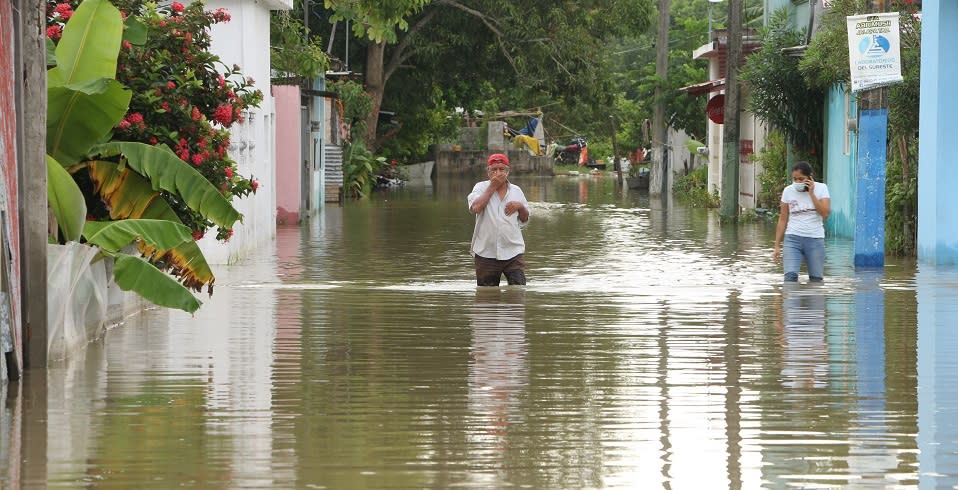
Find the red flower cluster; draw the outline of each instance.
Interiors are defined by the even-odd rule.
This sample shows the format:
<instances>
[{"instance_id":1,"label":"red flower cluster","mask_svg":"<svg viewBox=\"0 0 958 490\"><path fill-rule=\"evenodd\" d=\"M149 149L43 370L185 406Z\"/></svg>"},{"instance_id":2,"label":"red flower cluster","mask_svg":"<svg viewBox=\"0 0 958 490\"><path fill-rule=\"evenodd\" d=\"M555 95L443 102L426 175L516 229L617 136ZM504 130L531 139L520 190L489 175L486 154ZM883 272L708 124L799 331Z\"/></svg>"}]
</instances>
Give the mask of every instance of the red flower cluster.
<instances>
[{"instance_id":1,"label":"red flower cluster","mask_svg":"<svg viewBox=\"0 0 958 490\"><path fill-rule=\"evenodd\" d=\"M222 125L228 127L233 123L234 117L234 111L233 107L228 104L221 104L215 109L214 114L213 120Z\"/></svg>"},{"instance_id":2,"label":"red flower cluster","mask_svg":"<svg viewBox=\"0 0 958 490\"><path fill-rule=\"evenodd\" d=\"M184 5L182 3L174 1L171 6L171 10L176 13L182 13L185 9Z\"/></svg>"},{"instance_id":3,"label":"red flower cluster","mask_svg":"<svg viewBox=\"0 0 958 490\"><path fill-rule=\"evenodd\" d=\"M124 117L124 119L116 126L120 129L125 131L133 129L141 131L147 129L143 115L137 112L133 112Z\"/></svg>"},{"instance_id":4,"label":"red flower cluster","mask_svg":"<svg viewBox=\"0 0 958 490\"><path fill-rule=\"evenodd\" d=\"M180 159L189 162L190 160L190 155L188 141L184 138L180 138L178 143L174 151Z\"/></svg>"},{"instance_id":5,"label":"red flower cluster","mask_svg":"<svg viewBox=\"0 0 958 490\"><path fill-rule=\"evenodd\" d=\"M51 39L55 40L59 40L62 35L62 30L63 30L62 26L58 25L52 25L46 28L46 36Z\"/></svg>"},{"instance_id":6,"label":"red flower cluster","mask_svg":"<svg viewBox=\"0 0 958 490\"><path fill-rule=\"evenodd\" d=\"M231 20L231 16L226 9L222 8L217 8L213 13L213 17L217 22L226 23Z\"/></svg>"},{"instance_id":7,"label":"red flower cluster","mask_svg":"<svg viewBox=\"0 0 958 490\"><path fill-rule=\"evenodd\" d=\"M74 11L71 5L67 3L58 3L54 8L54 13L58 16L61 21L66 22L71 18L74 13Z\"/></svg>"}]
</instances>

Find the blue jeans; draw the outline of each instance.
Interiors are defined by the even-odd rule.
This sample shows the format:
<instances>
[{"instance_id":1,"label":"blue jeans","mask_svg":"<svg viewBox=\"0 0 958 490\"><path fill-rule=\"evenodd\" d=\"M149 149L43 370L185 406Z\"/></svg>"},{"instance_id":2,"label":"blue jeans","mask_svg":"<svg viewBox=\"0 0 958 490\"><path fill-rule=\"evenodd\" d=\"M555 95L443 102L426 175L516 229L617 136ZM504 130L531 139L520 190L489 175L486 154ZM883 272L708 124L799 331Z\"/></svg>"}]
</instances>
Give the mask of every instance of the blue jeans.
<instances>
[{"instance_id":1,"label":"blue jeans","mask_svg":"<svg viewBox=\"0 0 958 490\"><path fill-rule=\"evenodd\" d=\"M794 282L798 280L798 276L803 258L806 264L810 281L822 281L824 274L824 263L825 255L824 238L815 238L786 234L783 243L782 251L784 270L784 280L788 282Z\"/></svg>"}]
</instances>

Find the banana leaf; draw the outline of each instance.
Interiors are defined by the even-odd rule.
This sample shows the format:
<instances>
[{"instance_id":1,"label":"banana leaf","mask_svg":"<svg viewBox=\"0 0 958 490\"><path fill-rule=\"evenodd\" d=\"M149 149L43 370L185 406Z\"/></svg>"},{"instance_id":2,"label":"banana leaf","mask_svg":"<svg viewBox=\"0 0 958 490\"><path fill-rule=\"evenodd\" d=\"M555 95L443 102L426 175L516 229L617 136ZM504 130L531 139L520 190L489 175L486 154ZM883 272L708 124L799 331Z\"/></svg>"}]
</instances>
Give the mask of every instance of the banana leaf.
<instances>
[{"instance_id":1,"label":"banana leaf","mask_svg":"<svg viewBox=\"0 0 958 490\"><path fill-rule=\"evenodd\" d=\"M57 63L56 56L55 52L56 46L52 39L48 37L46 39L46 65L48 68L55 67Z\"/></svg>"},{"instance_id":2,"label":"banana leaf","mask_svg":"<svg viewBox=\"0 0 958 490\"><path fill-rule=\"evenodd\" d=\"M201 303L188 289L150 263L140 258L124 254L116 254L115 259L114 276L117 284L123 291L133 291L156 305L180 309L192 313L200 307Z\"/></svg>"},{"instance_id":3,"label":"banana leaf","mask_svg":"<svg viewBox=\"0 0 958 490\"><path fill-rule=\"evenodd\" d=\"M169 205L158 192L154 191L149 181L140 175L127 168L120 169L117 163L106 161L90 161L85 163L94 184L94 191L107 205L110 211L110 215L112 220L131 219L161 219L181 223L180 219Z\"/></svg>"},{"instance_id":4,"label":"banana leaf","mask_svg":"<svg viewBox=\"0 0 958 490\"><path fill-rule=\"evenodd\" d=\"M230 228L242 217L218 189L209 182L204 176L178 157L167 146L152 146L144 143L128 142L110 142L95 146L90 152L105 156L124 155L128 166L150 181L155 191L164 190L180 197L190 208L221 227Z\"/></svg>"},{"instance_id":5,"label":"banana leaf","mask_svg":"<svg viewBox=\"0 0 958 490\"><path fill-rule=\"evenodd\" d=\"M81 83L48 87L47 124L47 152L65 166L70 166L81 160L94 145L102 141L123 118L128 109L132 93L117 81L109 78L100 78Z\"/></svg>"},{"instance_id":6,"label":"banana leaf","mask_svg":"<svg viewBox=\"0 0 958 490\"><path fill-rule=\"evenodd\" d=\"M103 78L115 78L118 58L123 30L123 21L118 9L106 0L84 0L77 9L65 26L62 37L56 47L57 69L50 81L57 84L68 85Z\"/></svg>"},{"instance_id":7,"label":"banana leaf","mask_svg":"<svg viewBox=\"0 0 958 490\"><path fill-rule=\"evenodd\" d=\"M127 220L102 222L92 221L86 222L83 230L83 234L87 241L110 253L116 253L134 241L140 241L148 244L153 247L170 249L188 241L193 241L189 228L181 224L164 220L136 219L125 219Z\"/></svg>"},{"instance_id":8,"label":"banana leaf","mask_svg":"<svg viewBox=\"0 0 958 490\"><path fill-rule=\"evenodd\" d=\"M48 201L64 237L68 241L78 241L85 222L87 211L84 196L71 175L53 158L47 155L47 173Z\"/></svg>"},{"instance_id":9,"label":"banana leaf","mask_svg":"<svg viewBox=\"0 0 958 490\"><path fill-rule=\"evenodd\" d=\"M150 183L143 177L128 168L120 169L117 163L103 161L87 162L86 167L93 182L95 191L110 209L111 218L115 220L130 219L162 219L179 223L180 219L158 192L154 191ZM139 251L152 262L161 263L187 287L195 291L200 291L205 284L211 295L215 278L199 246L192 240L171 248L154 247L144 242L138 243Z\"/></svg>"},{"instance_id":10,"label":"banana leaf","mask_svg":"<svg viewBox=\"0 0 958 490\"><path fill-rule=\"evenodd\" d=\"M160 249L153 247L146 243L140 242L139 251L153 263L162 264L169 273L177 277L180 283L192 290L200 292L205 284L208 294L212 295L215 278L201 250L195 241L191 240L170 249Z\"/></svg>"}]
</instances>

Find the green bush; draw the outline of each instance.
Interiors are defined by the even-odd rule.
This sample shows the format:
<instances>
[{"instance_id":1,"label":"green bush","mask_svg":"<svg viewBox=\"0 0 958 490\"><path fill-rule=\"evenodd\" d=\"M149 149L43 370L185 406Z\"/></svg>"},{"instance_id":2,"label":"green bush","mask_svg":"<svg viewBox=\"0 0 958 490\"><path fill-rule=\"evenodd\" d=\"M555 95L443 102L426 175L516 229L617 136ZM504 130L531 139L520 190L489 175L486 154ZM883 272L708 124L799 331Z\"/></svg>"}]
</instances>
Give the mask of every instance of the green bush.
<instances>
[{"instance_id":1,"label":"green bush","mask_svg":"<svg viewBox=\"0 0 958 490\"><path fill-rule=\"evenodd\" d=\"M770 131L766 139L766 146L756 156L756 162L761 164L763 171L760 176L760 183L761 187L757 202L757 207L777 211L779 207L781 193L785 186L789 184L789 177L787 155L787 146L783 135L776 131Z\"/></svg>"},{"instance_id":2,"label":"green bush","mask_svg":"<svg viewBox=\"0 0 958 490\"><path fill-rule=\"evenodd\" d=\"M799 58L784 53L783 49L803 44L805 33L790 28L790 13L786 7L772 14L769 24L762 29L763 45L759 51L747 58L741 77L749 89L748 109L772 128L779 131L788 142L795 146L797 152L808 153L812 166L816 166L822 151L824 127L824 104L826 88L810 85L799 70Z\"/></svg>"},{"instance_id":3,"label":"green bush","mask_svg":"<svg viewBox=\"0 0 958 490\"><path fill-rule=\"evenodd\" d=\"M384 157L376 157L361 140L352 143L346 149L343 167L344 191L348 197L360 198L368 195L371 191L376 180L377 173L389 165Z\"/></svg>"},{"instance_id":4,"label":"green bush","mask_svg":"<svg viewBox=\"0 0 958 490\"><path fill-rule=\"evenodd\" d=\"M678 178L673 186L673 190L675 197L695 207L717 208L721 202L717 191L710 193L707 186L708 176L708 166L703 166L684 176Z\"/></svg>"},{"instance_id":5,"label":"green bush","mask_svg":"<svg viewBox=\"0 0 958 490\"><path fill-rule=\"evenodd\" d=\"M917 181L917 138L911 138L910 144L900 143L888 151L886 192L885 241L887 253L895 255L910 255L915 253L917 226L917 194L918 190ZM903 144L907 148L904 153L900 150Z\"/></svg>"}]
</instances>

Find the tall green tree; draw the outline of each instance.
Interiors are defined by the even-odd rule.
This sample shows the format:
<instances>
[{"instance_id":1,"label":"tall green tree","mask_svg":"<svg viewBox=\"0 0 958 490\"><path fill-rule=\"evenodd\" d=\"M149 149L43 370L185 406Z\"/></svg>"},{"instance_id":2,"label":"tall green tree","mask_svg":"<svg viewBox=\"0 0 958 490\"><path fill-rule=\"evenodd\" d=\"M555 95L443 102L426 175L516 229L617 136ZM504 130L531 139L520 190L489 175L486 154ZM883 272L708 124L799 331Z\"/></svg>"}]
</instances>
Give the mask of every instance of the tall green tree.
<instances>
[{"instance_id":1,"label":"tall green tree","mask_svg":"<svg viewBox=\"0 0 958 490\"><path fill-rule=\"evenodd\" d=\"M824 128L824 101L826 97L825 88L808 83L799 68L799 58L784 53L782 49L802 45L806 33L790 28L790 13L786 8L772 14L769 25L762 29L763 47L748 59L741 76L751 91L747 103L750 111L772 127L782 132L786 140L802 153L808 153L816 163L822 151L822 139Z\"/></svg>"},{"instance_id":2,"label":"tall green tree","mask_svg":"<svg viewBox=\"0 0 958 490\"><path fill-rule=\"evenodd\" d=\"M366 38L366 85L376 107L367 122L367 145L377 150L383 141L377 139L378 114L389 80L410 66L417 74L407 78L432 79L424 86L450 88L449 104L477 108L480 96L494 92L503 100L526 107L561 101L568 103L586 100L591 109L600 100L608 106L613 100L605 64L608 42L614 38L643 32L648 28L651 9L650 0L595 0L580 2L549 2L541 0L520 0L515 2L435 0L431 2L400 2L406 9L392 8L376 13L358 8L357 2L326 2L336 13L333 19L352 18L362 25L353 30ZM414 13L406 18L399 12Z\"/></svg>"},{"instance_id":3,"label":"tall green tree","mask_svg":"<svg viewBox=\"0 0 958 490\"><path fill-rule=\"evenodd\" d=\"M366 69L365 74L367 90L373 101L373 108L366 120L366 140L369 147L375 151L379 114L386 83L391 73L386 74L388 67L383 63L386 45L398 42L398 32L409 30L408 19L425 6L429 0L325 0L325 6L335 12L331 20L336 21L348 19L353 21L353 31L359 38L369 40L366 50ZM415 27L410 34L414 36L419 27Z\"/></svg>"}]
</instances>

